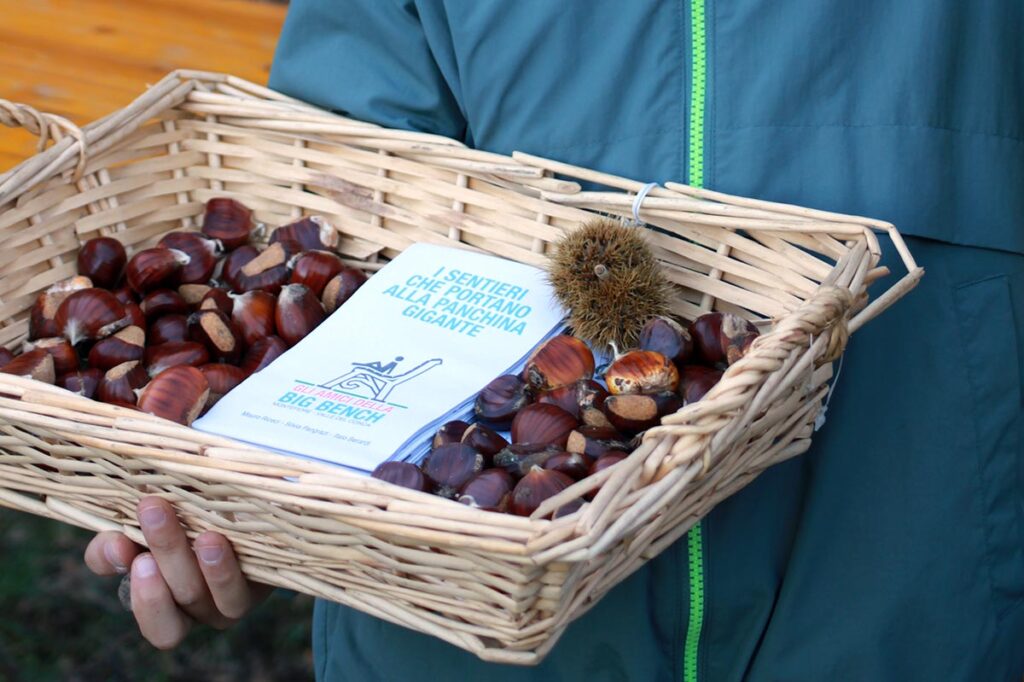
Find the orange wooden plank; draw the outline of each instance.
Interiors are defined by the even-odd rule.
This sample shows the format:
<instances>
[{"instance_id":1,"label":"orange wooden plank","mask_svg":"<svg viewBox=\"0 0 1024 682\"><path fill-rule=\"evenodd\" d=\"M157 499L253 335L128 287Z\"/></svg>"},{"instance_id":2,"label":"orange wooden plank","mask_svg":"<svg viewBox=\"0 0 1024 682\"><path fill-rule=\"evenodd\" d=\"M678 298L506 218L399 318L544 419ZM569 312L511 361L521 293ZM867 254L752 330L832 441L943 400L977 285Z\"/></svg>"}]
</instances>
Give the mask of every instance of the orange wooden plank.
<instances>
[{"instance_id":1,"label":"orange wooden plank","mask_svg":"<svg viewBox=\"0 0 1024 682\"><path fill-rule=\"evenodd\" d=\"M273 51L285 14L284 6L238 0L19 0L0 0L0 97L59 114L83 125L129 103L149 85L176 67L228 72L261 84L266 82ZM36 152L32 136L0 126L0 172Z\"/></svg>"}]
</instances>

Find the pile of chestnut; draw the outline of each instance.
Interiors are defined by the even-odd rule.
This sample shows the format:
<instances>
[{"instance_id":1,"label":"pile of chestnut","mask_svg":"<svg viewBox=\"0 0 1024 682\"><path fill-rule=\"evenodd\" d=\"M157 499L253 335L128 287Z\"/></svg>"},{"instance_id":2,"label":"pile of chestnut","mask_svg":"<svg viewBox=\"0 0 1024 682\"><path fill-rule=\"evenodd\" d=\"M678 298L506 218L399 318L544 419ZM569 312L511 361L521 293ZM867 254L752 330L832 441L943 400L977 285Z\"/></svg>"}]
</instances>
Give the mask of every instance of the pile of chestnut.
<instances>
[{"instance_id":1,"label":"pile of chestnut","mask_svg":"<svg viewBox=\"0 0 1024 682\"><path fill-rule=\"evenodd\" d=\"M207 202L201 231L176 231L165 234L153 248L140 249L129 258L123 245L112 237L98 237L83 244L77 256L78 276L62 281L39 294L30 311L28 336L18 356L0 347L0 372L20 375L55 384L83 396L161 416L186 425L252 373L259 371L314 329L367 279L363 272L344 263L334 251L339 235L324 219L314 215L276 229L262 250L252 243L254 222L250 209L230 198L214 198Z\"/></svg>"},{"instance_id":2,"label":"pile of chestnut","mask_svg":"<svg viewBox=\"0 0 1024 682\"><path fill-rule=\"evenodd\" d=\"M730 313L707 313L686 327L667 317L651 318L642 329L637 348L618 354L603 371L603 384L595 379L595 356L584 342L568 334L553 337L534 350L520 375L503 375L490 382L475 398L475 423L446 422L434 436L430 453L420 465L404 462L384 462L371 475L402 486L439 495L479 509L529 516L546 500L580 480L619 462L638 446L643 432L685 405L700 400L722 377L724 368L743 357L759 332L750 322ZM577 511L583 503L578 499L553 511L555 518ZM500 432L509 432L510 442Z\"/></svg>"}]
</instances>

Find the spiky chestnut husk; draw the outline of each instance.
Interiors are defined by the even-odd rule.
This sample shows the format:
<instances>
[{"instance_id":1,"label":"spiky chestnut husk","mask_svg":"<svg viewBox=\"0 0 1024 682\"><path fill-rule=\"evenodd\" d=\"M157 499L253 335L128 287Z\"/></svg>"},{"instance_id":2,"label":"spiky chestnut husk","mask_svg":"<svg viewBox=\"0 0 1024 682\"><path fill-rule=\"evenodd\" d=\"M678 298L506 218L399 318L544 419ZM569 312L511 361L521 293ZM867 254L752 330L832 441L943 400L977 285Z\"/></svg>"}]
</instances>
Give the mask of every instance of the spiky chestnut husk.
<instances>
[{"instance_id":1,"label":"spiky chestnut husk","mask_svg":"<svg viewBox=\"0 0 1024 682\"><path fill-rule=\"evenodd\" d=\"M635 346L644 323L652 317L668 314L671 289L640 230L605 219L598 219L584 224L561 239L552 260L549 279L559 300L569 311L571 325L576 335L598 349L612 344L622 349Z\"/></svg>"}]
</instances>

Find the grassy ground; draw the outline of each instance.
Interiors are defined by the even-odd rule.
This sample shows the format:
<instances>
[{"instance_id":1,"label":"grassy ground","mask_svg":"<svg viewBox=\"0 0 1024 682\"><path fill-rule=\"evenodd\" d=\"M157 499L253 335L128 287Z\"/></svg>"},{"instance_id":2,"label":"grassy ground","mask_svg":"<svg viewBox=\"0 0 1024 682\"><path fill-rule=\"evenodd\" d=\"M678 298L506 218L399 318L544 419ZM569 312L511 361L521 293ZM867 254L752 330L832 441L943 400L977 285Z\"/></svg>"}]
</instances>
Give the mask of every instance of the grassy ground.
<instances>
[{"instance_id":1,"label":"grassy ground","mask_svg":"<svg viewBox=\"0 0 1024 682\"><path fill-rule=\"evenodd\" d=\"M280 591L229 633L205 628L195 629L183 645L172 652L159 652L140 637L131 614L122 609L116 595L120 578L98 578L89 572L81 558L90 534L72 527L22 513L0 509L0 682L93 682L233 681L312 680L310 633L312 599Z\"/></svg>"}]
</instances>

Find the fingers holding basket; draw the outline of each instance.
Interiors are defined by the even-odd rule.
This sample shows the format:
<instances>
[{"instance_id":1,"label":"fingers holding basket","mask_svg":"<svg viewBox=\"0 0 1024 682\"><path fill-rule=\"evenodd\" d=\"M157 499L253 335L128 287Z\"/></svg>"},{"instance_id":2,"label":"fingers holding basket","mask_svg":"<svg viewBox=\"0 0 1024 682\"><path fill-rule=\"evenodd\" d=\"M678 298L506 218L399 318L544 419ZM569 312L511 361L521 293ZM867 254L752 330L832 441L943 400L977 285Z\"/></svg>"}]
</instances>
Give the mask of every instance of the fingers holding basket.
<instances>
[{"instance_id":1,"label":"fingers holding basket","mask_svg":"<svg viewBox=\"0 0 1024 682\"><path fill-rule=\"evenodd\" d=\"M131 575L131 600L132 610L143 636L156 648L164 650L176 647L187 635L191 627L191 619L178 607L153 555L145 553L139 555L132 564Z\"/></svg>"},{"instance_id":2,"label":"fingers holding basket","mask_svg":"<svg viewBox=\"0 0 1024 682\"><path fill-rule=\"evenodd\" d=\"M105 531L97 534L90 542L85 552L85 563L92 572L100 576L110 576L118 574L126 574L134 559L143 549L122 533L110 531Z\"/></svg>"}]
</instances>

